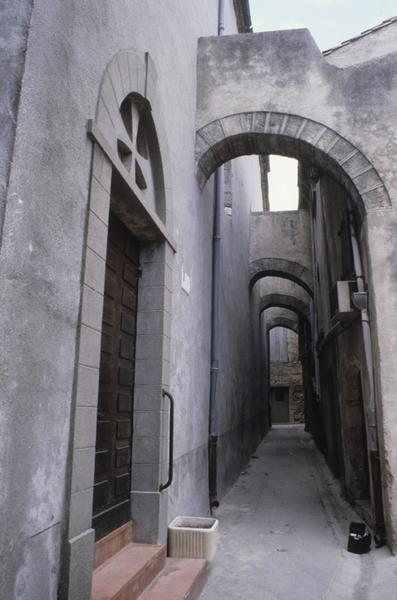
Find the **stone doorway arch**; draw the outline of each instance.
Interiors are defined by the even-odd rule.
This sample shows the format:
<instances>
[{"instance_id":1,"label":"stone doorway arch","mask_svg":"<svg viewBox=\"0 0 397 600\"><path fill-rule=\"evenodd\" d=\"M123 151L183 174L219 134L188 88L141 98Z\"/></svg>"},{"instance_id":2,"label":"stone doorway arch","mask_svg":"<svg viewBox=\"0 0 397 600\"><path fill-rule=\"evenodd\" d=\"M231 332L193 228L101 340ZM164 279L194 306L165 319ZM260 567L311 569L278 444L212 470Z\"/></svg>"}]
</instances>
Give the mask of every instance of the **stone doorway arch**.
<instances>
[{"instance_id":1,"label":"stone doorway arch","mask_svg":"<svg viewBox=\"0 0 397 600\"><path fill-rule=\"evenodd\" d=\"M322 123L294 114L266 111L254 111L229 115L211 122L197 130L196 145L197 177L202 188L211 174L222 164L239 156L253 154L263 155L278 154L309 161L331 173L348 191L364 213L371 209L389 207L391 204L388 192L376 169L359 148L338 133Z\"/></svg>"},{"instance_id":2,"label":"stone doorway arch","mask_svg":"<svg viewBox=\"0 0 397 600\"><path fill-rule=\"evenodd\" d=\"M267 332L268 332L275 328L282 327L290 330L297 334L299 330L298 322L288 318L279 316L281 317L276 317L267 322L266 328Z\"/></svg>"},{"instance_id":3,"label":"stone doorway arch","mask_svg":"<svg viewBox=\"0 0 397 600\"><path fill-rule=\"evenodd\" d=\"M277 277L289 280L300 285L303 288L312 296L312 272L306 267L296 262L278 258L263 258L250 262L249 268L250 276L250 283L251 287L260 279L264 277Z\"/></svg>"},{"instance_id":4,"label":"stone doorway arch","mask_svg":"<svg viewBox=\"0 0 397 600\"><path fill-rule=\"evenodd\" d=\"M278 294L266 294L260 301L259 307L259 311L262 312L269 308L276 307L285 308L291 310L300 316L308 320L310 319L310 306L301 300L292 296L285 294Z\"/></svg>"}]
</instances>

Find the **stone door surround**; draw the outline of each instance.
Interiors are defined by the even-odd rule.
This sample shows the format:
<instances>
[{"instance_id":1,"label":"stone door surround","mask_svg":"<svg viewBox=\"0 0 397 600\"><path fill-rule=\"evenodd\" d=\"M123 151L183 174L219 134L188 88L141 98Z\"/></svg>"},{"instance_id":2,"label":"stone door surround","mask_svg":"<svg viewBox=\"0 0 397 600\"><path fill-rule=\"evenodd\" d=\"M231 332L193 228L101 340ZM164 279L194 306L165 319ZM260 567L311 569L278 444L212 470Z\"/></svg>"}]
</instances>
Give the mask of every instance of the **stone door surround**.
<instances>
[{"instance_id":1,"label":"stone door surround","mask_svg":"<svg viewBox=\"0 0 397 600\"><path fill-rule=\"evenodd\" d=\"M131 516L135 523L135 540L149 542L165 541L168 491L158 491L167 477L168 457L168 406L162 396L162 390L168 388L172 291L172 267L175 245L170 234L171 211L166 201L164 180L167 176L167 146L161 118L161 109L156 86L156 73L149 55L132 49L118 53L109 64L102 79L95 120L88 121L88 134L93 142L93 154L82 291L71 449L72 467L69 491L69 511L66 538L63 549L65 555L62 598L90 598L94 543L94 531L91 526L101 331L109 211L110 207L140 243L140 259L141 275L139 279L134 394L134 430L132 456ZM149 149L140 150L142 154L134 161L136 149L136 131L127 139L126 124L120 109L125 99L132 99L144 115L145 123L149 123ZM124 160L126 147L132 160ZM155 132L162 141L162 154ZM139 159L139 177L134 171ZM148 191L147 181L155 188Z\"/></svg>"}]
</instances>

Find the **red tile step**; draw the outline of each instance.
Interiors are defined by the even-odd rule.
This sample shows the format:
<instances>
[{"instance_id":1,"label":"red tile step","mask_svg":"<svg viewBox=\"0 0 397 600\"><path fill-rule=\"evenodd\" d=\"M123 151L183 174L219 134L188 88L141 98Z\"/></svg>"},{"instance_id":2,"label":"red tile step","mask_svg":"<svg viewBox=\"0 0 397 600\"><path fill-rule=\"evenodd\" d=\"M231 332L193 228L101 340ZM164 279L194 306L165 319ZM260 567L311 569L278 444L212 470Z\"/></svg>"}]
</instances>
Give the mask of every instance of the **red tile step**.
<instances>
[{"instance_id":1,"label":"red tile step","mask_svg":"<svg viewBox=\"0 0 397 600\"><path fill-rule=\"evenodd\" d=\"M140 600L197 600L202 592L206 579L207 565L207 561L202 559L193 559L167 558L165 566L158 576L153 581L143 593L140 597Z\"/></svg>"},{"instance_id":2,"label":"red tile step","mask_svg":"<svg viewBox=\"0 0 397 600\"><path fill-rule=\"evenodd\" d=\"M107 536L99 540L95 545L94 568L95 569L101 565L119 551L133 541L134 526L133 522L129 521L117 529L108 534Z\"/></svg>"},{"instance_id":3,"label":"red tile step","mask_svg":"<svg viewBox=\"0 0 397 600\"><path fill-rule=\"evenodd\" d=\"M136 600L159 573L165 564L166 556L166 546L130 543L94 570L93 577L91 600Z\"/></svg>"}]
</instances>

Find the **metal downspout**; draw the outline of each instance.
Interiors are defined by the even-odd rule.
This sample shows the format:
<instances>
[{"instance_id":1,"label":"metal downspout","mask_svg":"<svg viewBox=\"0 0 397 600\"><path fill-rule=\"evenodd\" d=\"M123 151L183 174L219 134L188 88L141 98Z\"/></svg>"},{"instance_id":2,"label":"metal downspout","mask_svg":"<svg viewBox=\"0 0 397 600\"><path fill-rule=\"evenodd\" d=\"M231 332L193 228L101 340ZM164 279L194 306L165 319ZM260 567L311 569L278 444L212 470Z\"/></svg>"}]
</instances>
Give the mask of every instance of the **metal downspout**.
<instances>
[{"instance_id":1,"label":"metal downspout","mask_svg":"<svg viewBox=\"0 0 397 600\"><path fill-rule=\"evenodd\" d=\"M209 472L209 498L210 508L219 506L217 482L217 448L218 438L216 398L219 367L220 343L220 277L221 255L221 228L223 204L222 200L223 194L223 183L224 175L222 166L215 171L214 202L213 229L212 277L211 316L211 356L210 379L209 418L208 458ZM218 9L218 36L224 35L225 27L224 19L225 15L225 0L219 0Z\"/></svg>"},{"instance_id":2,"label":"metal downspout","mask_svg":"<svg viewBox=\"0 0 397 600\"><path fill-rule=\"evenodd\" d=\"M242 6L244 19L245 29L245 33L250 33L254 30L253 29L251 18L250 8L249 4L249 0L242 0Z\"/></svg>"},{"instance_id":3,"label":"metal downspout","mask_svg":"<svg viewBox=\"0 0 397 600\"><path fill-rule=\"evenodd\" d=\"M218 36L224 35L225 28L225 24L224 20L225 16L225 0L219 0L218 5Z\"/></svg>"},{"instance_id":4,"label":"metal downspout","mask_svg":"<svg viewBox=\"0 0 397 600\"><path fill-rule=\"evenodd\" d=\"M311 245L312 255L313 294L311 317L312 336L314 365L315 369L315 401L319 403L321 399L320 390L321 392L319 363L317 350L318 332L318 312L317 308L318 304L318 292L316 272L316 257L317 253L316 244L316 233L314 223L317 212L317 193L316 188L320 175L318 171L313 169L310 177L312 192L311 223L311 235L312 241Z\"/></svg>"},{"instance_id":5,"label":"metal downspout","mask_svg":"<svg viewBox=\"0 0 397 600\"><path fill-rule=\"evenodd\" d=\"M364 350L368 380L369 394L369 401L367 409L367 417L369 432L369 451L371 462L371 485L372 499L374 504L375 522L375 532L378 538L378 546L384 541L385 532L383 506L383 500L379 451L379 442L377 422L374 377L374 368L371 339L371 332L368 305L368 294L366 290L358 241L354 226L352 214L352 204L349 198L348 203L350 233L352 248L354 266L357 282L357 292L353 294L352 300L355 306L360 310L362 329Z\"/></svg>"}]
</instances>

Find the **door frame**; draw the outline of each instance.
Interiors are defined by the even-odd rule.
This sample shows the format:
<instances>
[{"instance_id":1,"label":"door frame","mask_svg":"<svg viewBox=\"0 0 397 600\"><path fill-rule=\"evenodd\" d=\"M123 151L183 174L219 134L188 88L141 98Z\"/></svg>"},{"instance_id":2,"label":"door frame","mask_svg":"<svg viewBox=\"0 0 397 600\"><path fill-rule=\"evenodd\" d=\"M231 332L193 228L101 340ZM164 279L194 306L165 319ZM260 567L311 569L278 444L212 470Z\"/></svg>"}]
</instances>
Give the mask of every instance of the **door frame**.
<instances>
[{"instance_id":1,"label":"door frame","mask_svg":"<svg viewBox=\"0 0 397 600\"><path fill-rule=\"evenodd\" d=\"M92 526L95 531L95 539L98 541L131 520L130 497L131 483L131 459L133 436L133 399L136 341L136 325L139 273L139 243L110 208L108 230L108 244L106 261L100 361L96 443ZM129 483L123 485L123 490L117 489L119 480Z\"/></svg>"}]
</instances>

